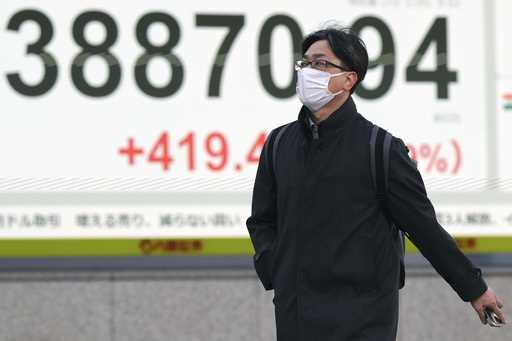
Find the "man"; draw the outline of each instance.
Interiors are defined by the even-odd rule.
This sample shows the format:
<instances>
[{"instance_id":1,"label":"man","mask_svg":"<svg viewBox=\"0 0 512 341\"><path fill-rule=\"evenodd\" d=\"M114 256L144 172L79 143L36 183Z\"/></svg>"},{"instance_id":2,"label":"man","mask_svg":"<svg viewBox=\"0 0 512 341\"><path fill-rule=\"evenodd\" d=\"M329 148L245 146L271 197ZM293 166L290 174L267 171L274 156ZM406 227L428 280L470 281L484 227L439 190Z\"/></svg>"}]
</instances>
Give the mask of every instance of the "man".
<instances>
[{"instance_id":1,"label":"man","mask_svg":"<svg viewBox=\"0 0 512 341\"><path fill-rule=\"evenodd\" d=\"M277 339L281 341L395 340L398 320L399 258L388 221L377 199L370 172L368 136L373 124L358 113L351 95L364 77L368 66L368 55L363 42L348 29L329 28L312 33L304 39L302 46L303 60L297 63L297 93L303 104L297 120L287 125L274 151L276 136L283 126L272 131L262 150L253 191L252 214L246 222L255 251L254 264L258 275L266 290L274 289L274 298ZM457 247L450 235L439 225L416 164L409 158L406 147L400 138L392 137L390 153L387 200L388 211L396 225L405 232L421 252L464 301L470 302L484 324L484 308L489 307L505 322L501 303L482 278L481 273Z\"/></svg>"}]
</instances>

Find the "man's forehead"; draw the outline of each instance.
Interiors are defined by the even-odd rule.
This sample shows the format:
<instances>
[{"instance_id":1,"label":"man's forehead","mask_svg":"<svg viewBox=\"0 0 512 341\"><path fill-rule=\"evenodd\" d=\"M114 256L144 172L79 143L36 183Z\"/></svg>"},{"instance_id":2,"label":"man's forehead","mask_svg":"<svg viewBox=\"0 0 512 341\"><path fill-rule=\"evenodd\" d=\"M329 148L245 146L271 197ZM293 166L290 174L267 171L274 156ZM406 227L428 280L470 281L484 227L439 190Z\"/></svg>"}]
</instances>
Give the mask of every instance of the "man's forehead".
<instances>
[{"instance_id":1,"label":"man's forehead","mask_svg":"<svg viewBox=\"0 0 512 341\"><path fill-rule=\"evenodd\" d=\"M303 57L308 58L334 57L334 55L327 42L327 41L323 40L319 40L311 45L304 54Z\"/></svg>"}]
</instances>

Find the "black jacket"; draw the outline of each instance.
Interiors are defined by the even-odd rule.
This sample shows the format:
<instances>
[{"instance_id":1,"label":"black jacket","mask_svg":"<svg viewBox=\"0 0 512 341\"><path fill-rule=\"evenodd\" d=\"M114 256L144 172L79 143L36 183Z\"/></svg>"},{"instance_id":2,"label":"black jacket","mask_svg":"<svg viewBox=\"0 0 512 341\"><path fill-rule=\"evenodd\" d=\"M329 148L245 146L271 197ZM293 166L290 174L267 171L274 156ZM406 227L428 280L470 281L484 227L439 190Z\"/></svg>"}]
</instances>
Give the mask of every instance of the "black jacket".
<instances>
[{"instance_id":1,"label":"black jacket","mask_svg":"<svg viewBox=\"0 0 512 341\"><path fill-rule=\"evenodd\" d=\"M398 295L399 261L390 227L380 206L371 179L369 161L369 132L373 124L357 112L354 102L350 97L341 107L317 125L319 135L315 139L308 118L312 113L303 106L297 120L289 125L279 141L275 165L272 159L272 138L267 139L260 157L252 198L252 213L246 223L255 250L254 265L260 279L267 290L274 289L275 313L278 341L395 340L398 318ZM393 220L410 238L428 260L464 301L471 301L484 293L487 287L481 273L457 247L453 239L439 224L416 165L409 157L403 141L393 136L390 153L388 206ZM275 136L282 127L278 127L268 136Z\"/></svg>"}]
</instances>

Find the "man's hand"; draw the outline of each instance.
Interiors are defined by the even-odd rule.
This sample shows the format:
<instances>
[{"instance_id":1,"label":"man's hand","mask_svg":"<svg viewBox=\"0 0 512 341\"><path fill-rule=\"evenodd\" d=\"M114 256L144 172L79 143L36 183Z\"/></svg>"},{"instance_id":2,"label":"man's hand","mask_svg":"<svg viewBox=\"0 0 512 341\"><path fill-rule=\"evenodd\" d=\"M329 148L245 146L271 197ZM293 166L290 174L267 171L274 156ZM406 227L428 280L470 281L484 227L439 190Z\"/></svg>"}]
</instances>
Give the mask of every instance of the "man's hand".
<instances>
[{"instance_id":1,"label":"man's hand","mask_svg":"<svg viewBox=\"0 0 512 341\"><path fill-rule=\"evenodd\" d=\"M485 308L489 308L495 312L503 323L506 323L505 319L505 315L503 313L501 309L503 306L502 302L499 301L494 292L489 286L487 291L478 298L471 302L471 304L478 314L482 323L486 325L486 321L484 313Z\"/></svg>"}]
</instances>

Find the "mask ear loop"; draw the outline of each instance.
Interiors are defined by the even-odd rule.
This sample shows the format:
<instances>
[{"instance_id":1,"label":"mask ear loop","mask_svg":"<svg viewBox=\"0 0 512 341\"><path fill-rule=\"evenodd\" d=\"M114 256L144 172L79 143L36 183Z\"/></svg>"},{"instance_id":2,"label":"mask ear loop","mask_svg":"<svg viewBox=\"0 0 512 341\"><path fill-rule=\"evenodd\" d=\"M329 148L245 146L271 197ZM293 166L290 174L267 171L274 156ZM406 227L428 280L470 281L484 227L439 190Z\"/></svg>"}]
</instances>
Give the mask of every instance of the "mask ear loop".
<instances>
[{"instance_id":1,"label":"mask ear loop","mask_svg":"<svg viewBox=\"0 0 512 341\"><path fill-rule=\"evenodd\" d=\"M352 71L344 71L336 74L332 74L331 73L330 78L345 74L350 72ZM345 91L344 89L343 89L335 93L330 92L335 96L338 95Z\"/></svg>"}]
</instances>

